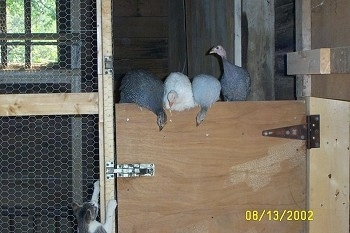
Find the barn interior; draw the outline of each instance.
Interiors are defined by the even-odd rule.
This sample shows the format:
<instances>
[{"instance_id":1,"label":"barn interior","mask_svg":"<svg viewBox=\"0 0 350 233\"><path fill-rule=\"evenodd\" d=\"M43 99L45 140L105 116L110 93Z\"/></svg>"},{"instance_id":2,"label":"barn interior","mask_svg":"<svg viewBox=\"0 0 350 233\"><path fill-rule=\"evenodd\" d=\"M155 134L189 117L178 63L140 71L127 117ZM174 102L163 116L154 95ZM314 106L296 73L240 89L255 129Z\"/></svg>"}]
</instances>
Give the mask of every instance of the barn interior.
<instances>
[{"instance_id":1,"label":"barn interior","mask_svg":"<svg viewBox=\"0 0 350 233\"><path fill-rule=\"evenodd\" d=\"M118 81L129 69L146 68L156 74L159 78L163 79L171 72L183 72L191 78L201 73L206 73L219 78L221 73L218 61L215 57L207 54L211 47L221 44L227 49L229 60L248 69L253 78L250 100L287 100L296 99L295 88L295 77L286 74L286 53L295 50L295 25L294 21L295 7L294 0L276 0L273 5L268 1L255 2L251 1L242 1L242 9L241 26L236 21L233 12L235 1L231 0L215 2L211 1L173 1L161 0L143 1L135 0L129 1L121 0L113 2L113 44L115 77Z\"/></svg>"},{"instance_id":2,"label":"barn interior","mask_svg":"<svg viewBox=\"0 0 350 233\"><path fill-rule=\"evenodd\" d=\"M82 203L90 200L95 180L101 179L99 220L104 221L107 200L118 199L114 232L173 233L198 232L232 233L234 228L237 232L349 232L349 182L350 94L349 63L350 3L346 0L137 0L5 0L0 2L0 147L1 157L0 194L1 212L0 232L77 232L78 223L71 207L72 201ZM224 45L229 61L247 69L251 75L252 85L248 101L214 103L201 127L194 123L198 108L179 113L167 111L168 121L164 129L159 132L154 114L131 104L119 104L119 88L122 77L131 69L148 69L163 81L170 72L182 72L191 78L202 72L219 78L222 72L218 58L208 54L209 49L218 44ZM317 148L309 149L305 134L297 140L265 137L262 132L286 126L310 127L308 115L322 116L315 133L321 138ZM155 164L155 176L149 177L118 179L113 171L115 164L140 164L145 162ZM279 215L285 211L295 214L288 221ZM275 210L279 214L277 220L272 218Z\"/></svg>"}]
</instances>

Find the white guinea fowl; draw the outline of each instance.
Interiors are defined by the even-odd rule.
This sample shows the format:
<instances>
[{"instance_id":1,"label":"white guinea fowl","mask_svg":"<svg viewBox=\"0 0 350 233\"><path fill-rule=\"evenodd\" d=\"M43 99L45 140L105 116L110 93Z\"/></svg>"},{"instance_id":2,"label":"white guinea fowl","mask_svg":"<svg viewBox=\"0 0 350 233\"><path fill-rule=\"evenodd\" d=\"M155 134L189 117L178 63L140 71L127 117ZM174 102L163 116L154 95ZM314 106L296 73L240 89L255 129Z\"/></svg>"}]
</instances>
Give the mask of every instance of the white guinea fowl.
<instances>
[{"instance_id":1,"label":"white guinea fowl","mask_svg":"<svg viewBox=\"0 0 350 233\"><path fill-rule=\"evenodd\" d=\"M201 108L199 112L196 117L196 125L199 126L204 120L206 116L206 114L208 110L212 105L213 104L220 99L220 95L221 87L220 82L214 77L210 75L205 74L201 74L194 77L192 83L192 87L194 99L195 101Z\"/></svg>"},{"instance_id":2,"label":"white guinea fowl","mask_svg":"<svg viewBox=\"0 0 350 233\"><path fill-rule=\"evenodd\" d=\"M192 87L189 78L185 75L179 72L174 72L169 74L164 83L164 88L163 103L165 108L176 111L182 111L186 109L192 108L196 106L193 97Z\"/></svg>"}]
</instances>

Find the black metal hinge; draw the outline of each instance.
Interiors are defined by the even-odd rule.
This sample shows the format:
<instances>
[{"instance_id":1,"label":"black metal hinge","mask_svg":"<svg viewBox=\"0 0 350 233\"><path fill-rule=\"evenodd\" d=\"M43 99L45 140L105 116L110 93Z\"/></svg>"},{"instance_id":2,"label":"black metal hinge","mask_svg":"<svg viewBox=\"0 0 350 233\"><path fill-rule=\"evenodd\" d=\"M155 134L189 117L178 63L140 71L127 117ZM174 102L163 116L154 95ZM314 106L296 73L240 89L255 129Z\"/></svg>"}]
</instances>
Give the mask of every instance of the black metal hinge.
<instances>
[{"instance_id":1,"label":"black metal hinge","mask_svg":"<svg viewBox=\"0 0 350 233\"><path fill-rule=\"evenodd\" d=\"M274 137L286 138L291 139L306 140L307 149L315 148L319 148L320 146L320 116L318 115L308 115L310 116L306 116L306 124L297 125L284 127L280 128L271 129L267 130L263 130L262 133L263 136Z\"/></svg>"}]
</instances>

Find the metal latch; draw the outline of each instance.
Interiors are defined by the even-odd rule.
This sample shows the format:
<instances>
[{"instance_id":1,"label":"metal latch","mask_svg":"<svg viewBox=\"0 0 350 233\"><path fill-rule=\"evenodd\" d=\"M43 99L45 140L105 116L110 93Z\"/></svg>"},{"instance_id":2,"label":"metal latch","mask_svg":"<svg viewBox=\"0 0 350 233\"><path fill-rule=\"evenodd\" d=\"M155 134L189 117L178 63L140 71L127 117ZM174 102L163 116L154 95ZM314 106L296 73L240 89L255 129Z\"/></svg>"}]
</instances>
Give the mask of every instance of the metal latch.
<instances>
[{"instance_id":1,"label":"metal latch","mask_svg":"<svg viewBox=\"0 0 350 233\"><path fill-rule=\"evenodd\" d=\"M307 148L308 149L315 148L319 148L320 146L320 115L308 115L310 116L306 116L306 124L290 126L285 127L266 130L263 130L262 133L263 136L276 137L292 139L306 140Z\"/></svg>"},{"instance_id":2,"label":"metal latch","mask_svg":"<svg viewBox=\"0 0 350 233\"><path fill-rule=\"evenodd\" d=\"M104 59L105 74L112 74L113 72L113 57L111 56L105 56Z\"/></svg>"},{"instance_id":3,"label":"metal latch","mask_svg":"<svg viewBox=\"0 0 350 233\"><path fill-rule=\"evenodd\" d=\"M106 162L106 179L113 179L116 177L133 177L150 176L154 176L155 172L155 165L153 164L117 164L115 168L114 163L115 162Z\"/></svg>"}]
</instances>

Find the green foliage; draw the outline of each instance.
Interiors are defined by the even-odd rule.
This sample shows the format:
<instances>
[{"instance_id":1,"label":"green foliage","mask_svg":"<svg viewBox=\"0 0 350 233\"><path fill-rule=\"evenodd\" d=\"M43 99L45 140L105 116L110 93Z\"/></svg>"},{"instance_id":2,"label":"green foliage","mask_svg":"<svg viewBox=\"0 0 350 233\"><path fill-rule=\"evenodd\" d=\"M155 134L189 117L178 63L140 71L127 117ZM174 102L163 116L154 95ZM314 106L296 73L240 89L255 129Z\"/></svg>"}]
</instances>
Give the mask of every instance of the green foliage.
<instances>
[{"instance_id":1,"label":"green foliage","mask_svg":"<svg viewBox=\"0 0 350 233\"><path fill-rule=\"evenodd\" d=\"M31 33L57 33L56 10L56 0L31 0ZM7 33L25 33L25 24L24 19L25 17L24 0L6 0L7 29ZM57 62L57 46L49 45L38 45L34 46L31 46L31 60L32 64L47 64ZM8 45L8 62L17 65L24 64L24 46L20 45ZM48 40L43 40L40 42L44 42Z\"/></svg>"},{"instance_id":2,"label":"green foliage","mask_svg":"<svg viewBox=\"0 0 350 233\"><path fill-rule=\"evenodd\" d=\"M10 33L23 33L25 32L24 17L24 0L7 0L6 3L6 12L7 28L7 32Z\"/></svg>"},{"instance_id":3,"label":"green foliage","mask_svg":"<svg viewBox=\"0 0 350 233\"><path fill-rule=\"evenodd\" d=\"M31 0L32 14L32 33L55 33L57 32L56 23L56 4L55 0Z\"/></svg>"}]
</instances>

